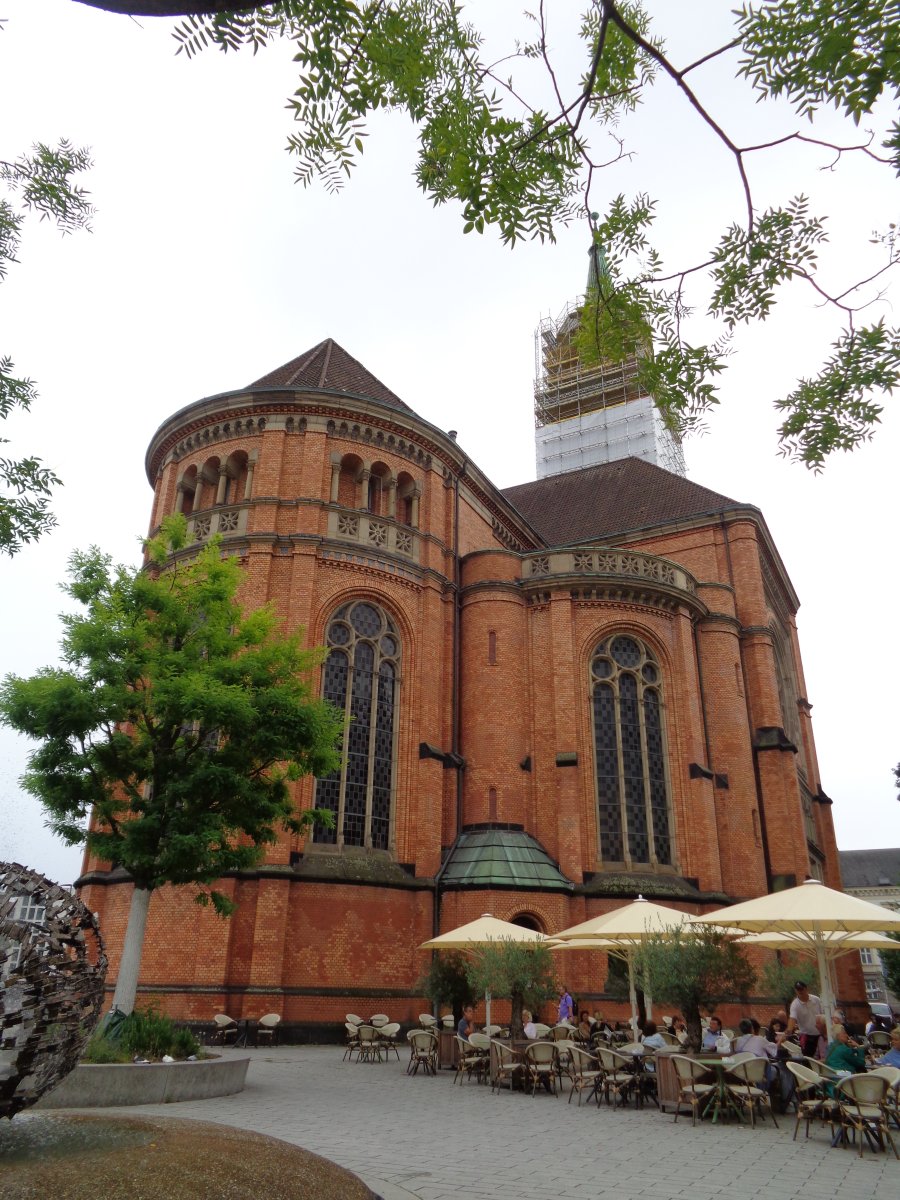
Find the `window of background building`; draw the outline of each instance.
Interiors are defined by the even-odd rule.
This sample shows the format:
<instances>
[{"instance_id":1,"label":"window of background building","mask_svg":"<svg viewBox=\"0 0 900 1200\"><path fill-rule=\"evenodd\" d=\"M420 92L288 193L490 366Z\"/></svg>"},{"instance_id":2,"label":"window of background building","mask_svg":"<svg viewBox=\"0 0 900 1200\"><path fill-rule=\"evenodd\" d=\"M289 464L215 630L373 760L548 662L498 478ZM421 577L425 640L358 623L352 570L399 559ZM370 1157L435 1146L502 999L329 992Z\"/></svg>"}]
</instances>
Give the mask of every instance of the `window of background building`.
<instances>
[{"instance_id":1,"label":"window of background building","mask_svg":"<svg viewBox=\"0 0 900 1200\"><path fill-rule=\"evenodd\" d=\"M618 635L599 643L591 659L592 702L601 858L605 861L672 864L671 825L666 774L660 668L651 650L632 636Z\"/></svg>"},{"instance_id":2,"label":"window of background building","mask_svg":"<svg viewBox=\"0 0 900 1200\"><path fill-rule=\"evenodd\" d=\"M338 609L329 622L326 641L330 649L323 671L323 696L344 713L347 719L342 750L343 768L316 782L315 805L335 813L336 824L333 830L317 828L312 836L315 843L365 847L386 850L390 848L393 782L400 655L400 642L396 627L384 611L370 602L355 602Z\"/></svg>"},{"instance_id":3,"label":"window of background building","mask_svg":"<svg viewBox=\"0 0 900 1200\"><path fill-rule=\"evenodd\" d=\"M884 999L883 990L879 984L875 981L869 980L865 981L866 998L870 1001L878 1001Z\"/></svg>"}]
</instances>

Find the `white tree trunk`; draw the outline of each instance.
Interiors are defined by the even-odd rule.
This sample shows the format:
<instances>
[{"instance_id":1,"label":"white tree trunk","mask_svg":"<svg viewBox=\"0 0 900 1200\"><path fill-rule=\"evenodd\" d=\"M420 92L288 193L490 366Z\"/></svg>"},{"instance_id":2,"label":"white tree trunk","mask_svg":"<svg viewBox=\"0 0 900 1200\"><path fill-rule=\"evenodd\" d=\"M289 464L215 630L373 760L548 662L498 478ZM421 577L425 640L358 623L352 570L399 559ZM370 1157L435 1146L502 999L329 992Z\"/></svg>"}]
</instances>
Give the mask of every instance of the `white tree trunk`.
<instances>
[{"instance_id":1,"label":"white tree trunk","mask_svg":"<svg viewBox=\"0 0 900 1200\"><path fill-rule=\"evenodd\" d=\"M133 1011L136 995L148 910L151 893L149 889L134 887L129 916L112 1006L127 1015Z\"/></svg>"}]
</instances>

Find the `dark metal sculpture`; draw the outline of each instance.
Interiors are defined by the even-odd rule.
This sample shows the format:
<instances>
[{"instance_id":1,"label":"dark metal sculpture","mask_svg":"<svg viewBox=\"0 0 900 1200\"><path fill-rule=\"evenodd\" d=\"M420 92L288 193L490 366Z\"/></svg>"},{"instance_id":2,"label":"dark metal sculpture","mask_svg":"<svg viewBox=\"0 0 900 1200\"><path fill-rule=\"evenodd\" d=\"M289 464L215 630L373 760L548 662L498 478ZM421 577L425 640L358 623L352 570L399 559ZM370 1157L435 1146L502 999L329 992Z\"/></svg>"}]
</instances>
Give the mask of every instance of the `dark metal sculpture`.
<instances>
[{"instance_id":1,"label":"dark metal sculpture","mask_svg":"<svg viewBox=\"0 0 900 1200\"><path fill-rule=\"evenodd\" d=\"M11 1117L35 1102L74 1068L101 1014L107 962L97 920L74 894L16 863L0 863L0 1117Z\"/></svg>"}]
</instances>

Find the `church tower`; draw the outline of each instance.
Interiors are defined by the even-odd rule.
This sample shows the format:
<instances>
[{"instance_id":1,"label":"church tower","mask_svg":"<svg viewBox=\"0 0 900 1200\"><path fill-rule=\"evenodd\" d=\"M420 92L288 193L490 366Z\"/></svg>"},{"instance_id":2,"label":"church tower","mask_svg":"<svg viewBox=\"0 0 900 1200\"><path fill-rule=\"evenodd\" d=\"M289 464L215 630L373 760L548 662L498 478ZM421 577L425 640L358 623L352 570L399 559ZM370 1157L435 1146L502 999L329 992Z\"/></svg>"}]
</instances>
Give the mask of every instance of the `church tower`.
<instances>
[{"instance_id":1,"label":"church tower","mask_svg":"<svg viewBox=\"0 0 900 1200\"><path fill-rule=\"evenodd\" d=\"M680 438L666 425L651 396L643 389L639 377L640 358L652 352L649 344L637 345L617 361L601 358L592 362L580 349L578 336L585 314L610 295L611 285L602 250L594 244L589 250L590 260L586 295L566 305L559 317L543 319L535 333L535 436L537 477L542 478L634 456L683 477L687 473Z\"/></svg>"}]
</instances>

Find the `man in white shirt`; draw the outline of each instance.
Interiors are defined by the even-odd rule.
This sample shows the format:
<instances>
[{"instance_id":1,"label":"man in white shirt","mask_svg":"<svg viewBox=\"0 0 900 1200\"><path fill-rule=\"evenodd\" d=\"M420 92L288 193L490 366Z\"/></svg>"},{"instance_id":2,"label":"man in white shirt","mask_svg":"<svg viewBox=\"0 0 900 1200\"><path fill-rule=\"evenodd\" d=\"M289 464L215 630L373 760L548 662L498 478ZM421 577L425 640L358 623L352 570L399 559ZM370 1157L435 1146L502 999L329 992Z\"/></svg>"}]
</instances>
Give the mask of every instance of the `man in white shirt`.
<instances>
[{"instance_id":1,"label":"man in white shirt","mask_svg":"<svg viewBox=\"0 0 900 1200\"><path fill-rule=\"evenodd\" d=\"M795 1029L799 1030L801 1047L805 1055L814 1057L819 1043L820 1032L815 1018L824 1016L824 1010L820 998L810 993L807 984L803 981L798 981L795 985L795 997L790 1006L789 1017L788 1034L792 1033Z\"/></svg>"}]
</instances>

